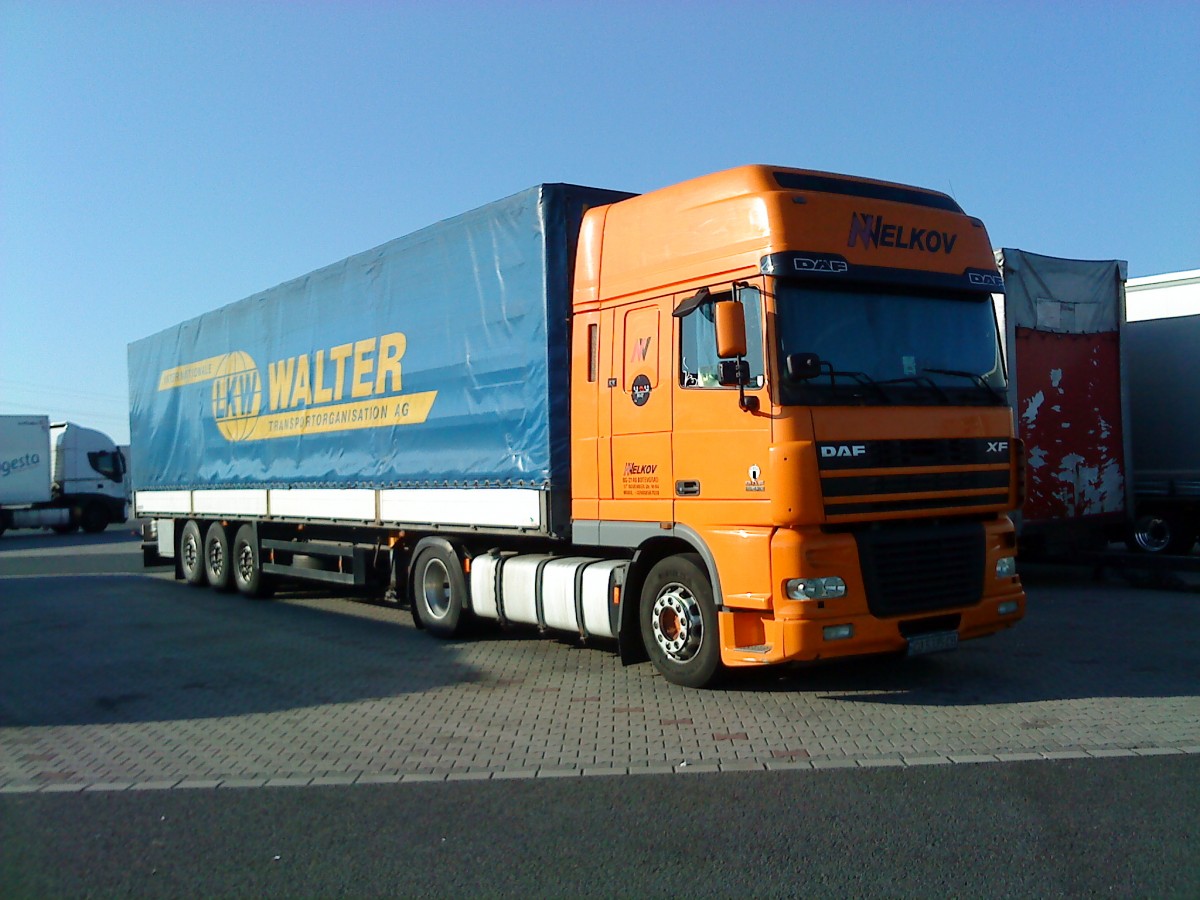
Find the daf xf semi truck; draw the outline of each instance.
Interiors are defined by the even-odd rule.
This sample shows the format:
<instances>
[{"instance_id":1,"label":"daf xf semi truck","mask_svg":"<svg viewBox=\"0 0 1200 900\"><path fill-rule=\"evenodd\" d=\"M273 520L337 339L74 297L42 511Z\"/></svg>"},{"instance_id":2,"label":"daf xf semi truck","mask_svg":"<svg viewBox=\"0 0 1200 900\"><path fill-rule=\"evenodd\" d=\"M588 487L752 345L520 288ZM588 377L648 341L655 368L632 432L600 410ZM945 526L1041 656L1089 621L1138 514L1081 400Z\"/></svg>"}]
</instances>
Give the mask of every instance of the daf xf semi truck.
<instances>
[{"instance_id":1,"label":"daf xf semi truck","mask_svg":"<svg viewBox=\"0 0 1200 900\"><path fill-rule=\"evenodd\" d=\"M156 526L151 552L174 560L179 579L262 596L280 576L349 584L377 582L411 605L417 623L442 638L457 635L471 617L613 640L624 662L648 657L670 682L702 687L725 668L943 649L1008 628L1025 614L1009 512L1021 502L1023 459L1014 434L991 294L1003 289L986 229L945 194L874 180L770 166L745 166L639 195L548 183L458 216L138 341L129 350L136 509Z\"/></svg>"}]
</instances>

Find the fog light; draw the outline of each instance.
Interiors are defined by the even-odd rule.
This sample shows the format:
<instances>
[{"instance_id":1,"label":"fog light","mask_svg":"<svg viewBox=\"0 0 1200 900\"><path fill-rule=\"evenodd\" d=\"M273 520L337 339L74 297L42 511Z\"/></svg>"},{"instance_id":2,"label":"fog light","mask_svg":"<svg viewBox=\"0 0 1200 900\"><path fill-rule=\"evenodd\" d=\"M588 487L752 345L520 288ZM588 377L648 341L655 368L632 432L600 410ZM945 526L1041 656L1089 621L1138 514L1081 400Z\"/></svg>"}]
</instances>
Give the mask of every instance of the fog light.
<instances>
[{"instance_id":1,"label":"fog light","mask_svg":"<svg viewBox=\"0 0 1200 900\"><path fill-rule=\"evenodd\" d=\"M998 607L998 614L1003 615L1001 616L1014 614L1019 610L1019 605L1017 601L1007 601L1002 603Z\"/></svg>"},{"instance_id":2,"label":"fog light","mask_svg":"<svg viewBox=\"0 0 1200 900\"><path fill-rule=\"evenodd\" d=\"M824 599L840 598L846 594L846 585L842 577L832 576L825 577L789 579L786 584L786 591L789 598L797 600Z\"/></svg>"},{"instance_id":3,"label":"fog light","mask_svg":"<svg viewBox=\"0 0 1200 900\"><path fill-rule=\"evenodd\" d=\"M828 626L823 628L823 636L826 641L832 641L846 639L853 637L854 630L852 624Z\"/></svg>"},{"instance_id":4,"label":"fog light","mask_svg":"<svg viewBox=\"0 0 1200 900\"><path fill-rule=\"evenodd\" d=\"M1009 556L999 558L996 563L996 579L1002 579L1013 578L1016 574L1016 562L1015 557Z\"/></svg>"}]
</instances>

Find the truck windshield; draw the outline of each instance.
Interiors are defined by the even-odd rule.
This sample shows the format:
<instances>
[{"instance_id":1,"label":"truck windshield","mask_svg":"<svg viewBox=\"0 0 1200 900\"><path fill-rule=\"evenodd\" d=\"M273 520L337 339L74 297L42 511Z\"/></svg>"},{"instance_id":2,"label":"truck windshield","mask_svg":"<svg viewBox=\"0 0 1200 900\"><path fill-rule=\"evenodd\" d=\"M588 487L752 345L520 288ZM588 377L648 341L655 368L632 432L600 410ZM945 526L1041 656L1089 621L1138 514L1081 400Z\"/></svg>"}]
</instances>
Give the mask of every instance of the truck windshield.
<instances>
[{"instance_id":1,"label":"truck windshield","mask_svg":"<svg viewBox=\"0 0 1200 900\"><path fill-rule=\"evenodd\" d=\"M781 377L781 397L783 404L808 405L818 404L999 405L1005 402L1006 382L990 295L961 292L891 291L875 287L811 286L780 281L777 287L777 339L782 371L789 353L813 353L822 361L821 374L808 380Z\"/></svg>"}]
</instances>

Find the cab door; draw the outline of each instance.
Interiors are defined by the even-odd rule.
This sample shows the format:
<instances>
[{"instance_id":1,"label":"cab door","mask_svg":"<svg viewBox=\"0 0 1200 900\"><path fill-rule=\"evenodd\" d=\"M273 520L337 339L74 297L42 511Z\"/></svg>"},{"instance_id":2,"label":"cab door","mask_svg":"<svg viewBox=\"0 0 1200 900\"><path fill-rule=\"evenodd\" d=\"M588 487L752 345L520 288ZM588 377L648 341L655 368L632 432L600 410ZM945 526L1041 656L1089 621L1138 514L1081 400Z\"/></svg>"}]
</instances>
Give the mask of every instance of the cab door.
<instances>
[{"instance_id":1,"label":"cab door","mask_svg":"<svg viewBox=\"0 0 1200 900\"><path fill-rule=\"evenodd\" d=\"M710 298L682 318L675 318L678 328L672 388L675 394L673 456L674 521L698 532L722 563L721 584L726 604L754 608L767 608L771 592L769 554L771 523L766 481L771 433L771 402L766 385L763 290L761 281L742 282L737 291L745 318L750 383L744 389L751 411L740 407L738 387L720 385L713 307L715 303L733 301L734 284L716 284L709 286ZM695 291L675 297L675 306L694 295Z\"/></svg>"},{"instance_id":2,"label":"cab door","mask_svg":"<svg viewBox=\"0 0 1200 900\"><path fill-rule=\"evenodd\" d=\"M672 356L671 335L671 297L631 304L613 309L613 352L607 380L611 421L611 501L600 500L600 510L602 519L671 522L674 483L672 471L672 417L673 395L670 376Z\"/></svg>"}]
</instances>

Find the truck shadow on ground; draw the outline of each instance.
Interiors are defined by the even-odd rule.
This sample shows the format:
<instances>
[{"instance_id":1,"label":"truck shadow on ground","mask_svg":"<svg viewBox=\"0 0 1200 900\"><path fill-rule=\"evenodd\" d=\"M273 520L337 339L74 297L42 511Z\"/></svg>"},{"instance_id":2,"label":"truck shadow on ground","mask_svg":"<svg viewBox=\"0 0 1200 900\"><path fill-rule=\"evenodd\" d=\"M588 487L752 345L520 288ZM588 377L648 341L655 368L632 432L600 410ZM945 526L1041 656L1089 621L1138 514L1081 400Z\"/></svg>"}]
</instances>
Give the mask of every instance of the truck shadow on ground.
<instances>
[{"instance_id":1,"label":"truck shadow on ground","mask_svg":"<svg viewBox=\"0 0 1200 900\"><path fill-rule=\"evenodd\" d=\"M1010 632L963 644L957 652L912 659L877 657L810 666L733 671L716 692L686 690L667 683L646 663L624 669L611 642L582 645L569 637L545 638L532 629L478 625L466 641L441 641L414 628L406 611L319 592L290 592L274 603L192 588L160 578L78 576L0 580L0 727L146 722L236 716L424 694L444 688L475 690L529 684L531 691L597 675L654 692L683 705L717 700L756 703L782 693L844 703L947 707L1096 698L1196 697L1200 690L1200 606L1193 596L1132 588L1123 584L1040 584L1031 589L1028 616ZM565 656L543 669L547 653Z\"/></svg>"},{"instance_id":2,"label":"truck shadow on ground","mask_svg":"<svg viewBox=\"0 0 1200 900\"><path fill-rule=\"evenodd\" d=\"M110 525L105 531L92 534L77 532L61 535L45 529L22 529L5 531L0 538L0 554L21 554L40 550L63 551L77 550L95 546L126 544L140 556L140 539L131 529L130 523Z\"/></svg>"},{"instance_id":3,"label":"truck shadow on ground","mask_svg":"<svg viewBox=\"0 0 1200 900\"><path fill-rule=\"evenodd\" d=\"M233 716L394 697L481 679L480 673L462 661L455 644L433 640L405 623L408 613L366 604L342 603L337 610L305 604L303 593L281 602L257 601L151 578L114 576L5 579L0 616L0 727L12 727L144 722Z\"/></svg>"}]
</instances>

